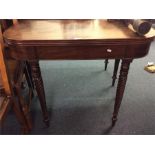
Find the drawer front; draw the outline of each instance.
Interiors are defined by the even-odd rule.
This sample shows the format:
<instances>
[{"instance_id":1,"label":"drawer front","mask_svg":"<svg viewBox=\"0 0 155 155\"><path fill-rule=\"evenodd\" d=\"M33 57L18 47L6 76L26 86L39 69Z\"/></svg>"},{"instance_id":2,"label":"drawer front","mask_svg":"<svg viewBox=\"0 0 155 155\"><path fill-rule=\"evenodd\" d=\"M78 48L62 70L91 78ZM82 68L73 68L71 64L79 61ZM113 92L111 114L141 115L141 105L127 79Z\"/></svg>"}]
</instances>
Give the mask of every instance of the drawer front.
<instances>
[{"instance_id":1,"label":"drawer front","mask_svg":"<svg viewBox=\"0 0 155 155\"><path fill-rule=\"evenodd\" d=\"M45 46L35 47L37 48L36 53L37 51L36 55L40 58L39 59L76 59L82 60L83 59L99 59L112 58L110 59L117 58L124 58L125 54L125 46L117 45L100 45L92 46L94 45L90 45L88 46Z\"/></svg>"}]
</instances>

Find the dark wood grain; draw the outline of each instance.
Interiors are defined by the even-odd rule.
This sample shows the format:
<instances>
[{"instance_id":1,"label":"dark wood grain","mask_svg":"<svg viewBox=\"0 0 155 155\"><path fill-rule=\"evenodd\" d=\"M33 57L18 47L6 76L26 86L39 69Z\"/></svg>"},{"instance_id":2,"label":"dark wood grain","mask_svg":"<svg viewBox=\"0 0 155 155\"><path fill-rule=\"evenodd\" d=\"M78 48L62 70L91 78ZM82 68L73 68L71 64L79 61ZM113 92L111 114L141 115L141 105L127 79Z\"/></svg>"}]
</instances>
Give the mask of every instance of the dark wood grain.
<instances>
[{"instance_id":1,"label":"dark wood grain","mask_svg":"<svg viewBox=\"0 0 155 155\"><path fill-rule=\"evenodd\" d=\"M119 65L120 59L115 59L114 69L112 79L113 79L112 82L112 86L116 85L115 84L115 82L117 78L117 73Z\"/></svg>"},{"instance_id":2,"label":"dark wood grain","mask_svg":"<svg viewBox=\"0 0 155 155\"><path fill-rule=\"evenodd\" d=\"M33 80L36 87L36 91L37 91L41 106L42 111L43 113L44 121L47 126L49 126L49 120L48 113L46 105L45 93L44 91L43 82L40 69L38 61L30 61L29 64L31 65L32 75Z\"/></svg>"},{"instance_id":3,"label":"dark wood grain","mask_svg":"<svg viewBox=\"0 0 155 155\"><path fill-rule=\"evenodd\" d=\"M124 92L127 79L128 72L129 70L130 64L132 61L132 59L123 59L122 61L120 73L118 84L117 89L115 102L113 115L112 120L112 124L114 127L116 120L117 122L117 117L118 113L122 100Z\"/></svg>"},{"instance_id":4,"label":"dark wood grain","mask_svg":"<svg viewBox=\"0 0 155 155\"><path fill-rule=\"evenodd\" d=\"M149 33L143 37L139 37L136 33L134 33L131 31L125 26L120 22L116 22L114 23L108 22L105 20L27 20L22 23L14 25L13 27L8 29L4 35L5 38L11 42L26 43L27 42L36 41L35 43L39 42L41 43L45 43L45 40L50 42L48 43L50 43L55 40L55 41L59 41L64 42L68 40L74 41L81 40L99 40L97 39L103 40L101 39L107 40L105 39L115 40L124 39L124 41L129 40L139 40L149 38L154 36L154 30L150 31L150 33Z\"/></svg>"},{"instance_id":5,"label":"dark wood grain","mask_svg":"<svg viewBox=\"0 0 155 155\"><path fill-rule=\"evenodd\" d=\"M128 73L130 63L132 59L139 58L143 57L148 54L151 42L153 41L155 34L155 30L151 29L150 32L143 36L139 36L128 28L123 24L119 22L112 23L105 20L26 20L19 24L17 24L4 32L4 38L9 47L12 49L10 55L14 58L18 60L24 60L29 61L32 69L32 75L37 89L39 94L43 96L39 99L41 99L44 110L43 112L45 120L49 121L48 120L44 90L42 79L38 62L40 60L79 60L102 59L122 59L122 63L121 68L117 90L115 103L113 116L112 120L114 125L116 121L120 105L122 100Z\"/></svg>"},{"instance_id":6,"label":"dark wood grain","mask_svg":"<svg viewBox=\"0 0 155 155\"><path fill-rule=\"evenodd\" d=\"M107 66L109 62L108 59L105 59L105 72L107 70Z\"/></svg>"}]
</instances>

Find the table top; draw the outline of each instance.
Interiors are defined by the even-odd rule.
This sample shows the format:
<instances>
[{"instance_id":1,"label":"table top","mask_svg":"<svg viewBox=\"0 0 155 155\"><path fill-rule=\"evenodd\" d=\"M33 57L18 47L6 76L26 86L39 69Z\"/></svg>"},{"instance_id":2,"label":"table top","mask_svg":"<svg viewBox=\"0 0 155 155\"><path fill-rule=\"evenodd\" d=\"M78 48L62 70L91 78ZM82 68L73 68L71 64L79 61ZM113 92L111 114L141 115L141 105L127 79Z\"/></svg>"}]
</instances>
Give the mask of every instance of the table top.
<instances>
[{"instance_id":1,"label":"table top","mask_svg":"<svg viewBox=\"0 0 155 155\"><path fill-rule=\"evenodd\" d=\"M5 31L3 35L7 42L12 43L22 43L27 42L27 41L35 43L45 41L65 41L73 40L71 41L82 40L122 40L120 39L127 40L141 40L151 38L155 36L155 30L153 29L147 34L144 36L139 36L134 32L130 29L132 29L129 24L130 30L128 27L119 22L109 22L106 20L97 20L99 19L93 20L80 20L82 19L76 20L68 20L62 19L64 20L25 20L21 23L17 24Z\"/></svg>"}]
</instances>

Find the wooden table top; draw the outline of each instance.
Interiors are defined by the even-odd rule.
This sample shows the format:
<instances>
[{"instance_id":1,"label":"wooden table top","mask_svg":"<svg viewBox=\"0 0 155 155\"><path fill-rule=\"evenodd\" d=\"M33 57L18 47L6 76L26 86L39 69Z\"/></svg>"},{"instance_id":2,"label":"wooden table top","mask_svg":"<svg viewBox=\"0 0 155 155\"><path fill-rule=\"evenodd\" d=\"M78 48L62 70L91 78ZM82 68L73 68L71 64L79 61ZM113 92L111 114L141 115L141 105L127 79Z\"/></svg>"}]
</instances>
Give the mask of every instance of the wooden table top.
<instances>
[{"instance_id":1,"label":"wooden table top","mask_svg":"<svg viewBox=\"0 0 155 155\"><path fill-rule=\"evenodd\" d=\"M139 36L120 22L109 22L106 20L70 20L66 19L68 20L26 20L10 28L4 32L4 38L9 42L16 42L33 41L46 41L44 40L50 41L71 40L100 40L104 39L105 40L114 39L137 40L141 40L151 38L155 35L155 30L153 29L147 34L144 36Z\"/></svg>"}]
</instances>

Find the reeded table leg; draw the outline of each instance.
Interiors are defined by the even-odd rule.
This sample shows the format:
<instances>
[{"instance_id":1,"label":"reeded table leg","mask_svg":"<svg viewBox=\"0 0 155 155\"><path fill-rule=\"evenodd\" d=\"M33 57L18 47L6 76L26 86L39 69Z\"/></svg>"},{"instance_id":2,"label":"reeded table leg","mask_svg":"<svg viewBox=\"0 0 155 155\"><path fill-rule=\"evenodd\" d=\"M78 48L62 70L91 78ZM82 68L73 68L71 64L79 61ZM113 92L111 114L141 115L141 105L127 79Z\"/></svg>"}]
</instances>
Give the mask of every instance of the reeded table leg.
<instances>
[{"instance_id":1,"label":"reeded table leg","mask_svg":"<svg viewBox=\"0 0 155 155\"><path fill-rule=\"evenodd\" d=\"M26 68L25 73L27 77L28 75L27 79L29 86L30 88L31 86L33 90L34 88L34 86L32 78L31 69L30 65L26 60L25 64L26 62Z\"/></svg>"},{"instance_id":2,"label":"reeded table leg","mask_svg":"<svg viewBox=\"0 0 155 155\"><path fill-rule=\"evenodd\" d=\"M115 84L115 82L117 78L117 73L120 60L121 59L115 59L114 69L113 74L112 80L113 78L112 82L112 86L116 85Z\"/></svg>"},{"instance_id":3,"label":"reeded table leg","mask_svg":"<svg viewBox=\"0 0 155 155\"><path fill-rule=\"evenodd\" d=\"M40 69L39 62L37 61L30 61L29 63L31 67L32 75L32 76L36 89L40 102L41 107L44 119L45 124L48 126L49 126L49 120L47 108L46 103L45 94L43 82Z\"/></svg>"},{"instance_id":4,"label":"reeded table leg","mask_svg":"<svg viewBox=\"0 0 155 155\"><path fill-rule=\"evenodd\" d=\"M122 61L120 73L119 78L117 89L115 102L113 115L112 120L112 126L114 126L117 120L117 118L118 112L120 107L124 92L127 79L127 77L129 69L130 64L132 61L132 59L123 59Z\"/></svg>"}]
</instances>

